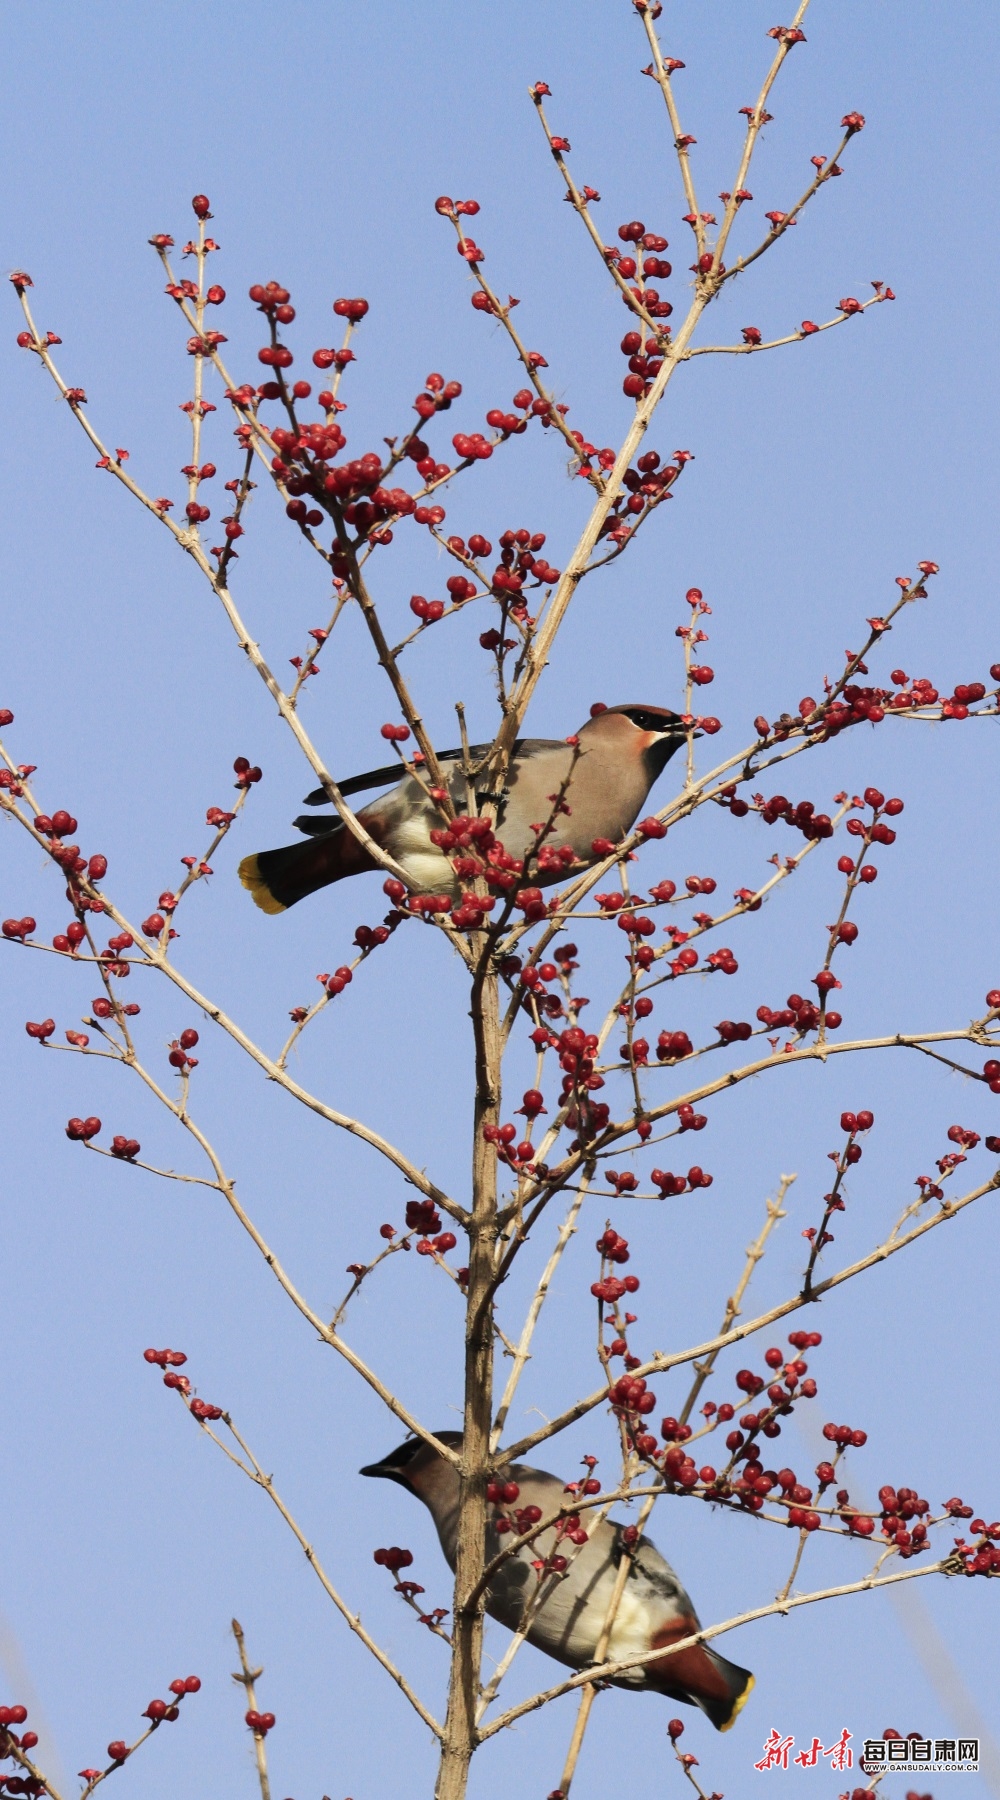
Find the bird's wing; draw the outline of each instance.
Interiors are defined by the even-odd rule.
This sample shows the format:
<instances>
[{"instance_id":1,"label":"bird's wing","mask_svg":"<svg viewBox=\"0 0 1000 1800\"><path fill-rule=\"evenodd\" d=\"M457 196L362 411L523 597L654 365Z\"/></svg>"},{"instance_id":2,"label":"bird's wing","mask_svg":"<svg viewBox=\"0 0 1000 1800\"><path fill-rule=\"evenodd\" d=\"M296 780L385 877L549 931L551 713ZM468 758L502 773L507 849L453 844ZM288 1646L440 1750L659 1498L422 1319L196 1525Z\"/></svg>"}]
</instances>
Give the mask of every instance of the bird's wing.
<instances>
[{"instance_id":1,"label":"bird's wing","mask_svg":"<svg viewBox=\"0 0 1000 1800\"><path fill-rule=\"evenodd\" d=\"M406 771L397 763L351 777L338 784L341 794L346 796L395 783L406 778ZM304 804L312 806L321 806L330 804L325 788L319 787L306 796ZM463 756L461 749L453 749L437 753L439 762L452 762ZM470 756L475 757L481 756L488 749L488 745L470 746Z\"/></svg>"},{"instance_id":2,"label":"bird's wing","mask_svg":"<svg viewBox=\"0 0 1000 1800\"><path fill-rule=\"evenodd\" d=\"M675 1572L651 1540L643 1534L633 1556L633 1574L638 1583L649 1589L651 1599L655 1597L671 1608L678 1606L694 1617L694 1610L690 1599ZM613 1558L617 1566L622 1554L621 1538L617 1535Z\"/></svg>"},{"instance_id":3,"label":"bird's wing","mask_svg":"<svg viewBox=\"0 0 1000 1800\"><path fill-rule=\"evenodd\" d=\"M338 784L341 794L346 796L395 783L406 778L399 762L352 777ZM562 740L517 740L512 749L512 761L536 755L542 751L563 748ZM321 806L330 803L325 790L321 786L305 797L304 805ZM461 748L437 752L438 761L443 763L458 761L463 755ZM492 744L476 744L469 747L469 756L476 761L486 755L492 748Z\"/></svg>"}]
</instances>

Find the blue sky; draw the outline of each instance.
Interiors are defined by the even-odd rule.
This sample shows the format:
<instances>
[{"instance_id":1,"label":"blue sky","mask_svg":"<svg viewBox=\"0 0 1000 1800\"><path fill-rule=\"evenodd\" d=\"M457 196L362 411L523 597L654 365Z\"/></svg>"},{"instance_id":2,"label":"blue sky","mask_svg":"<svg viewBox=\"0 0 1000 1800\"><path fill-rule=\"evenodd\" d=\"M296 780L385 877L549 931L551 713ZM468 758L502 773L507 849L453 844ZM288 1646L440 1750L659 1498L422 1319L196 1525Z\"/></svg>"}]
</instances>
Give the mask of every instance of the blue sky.
<instances>
[{"instance_id":1,"label":"blue sky","mask_svg":"<svg viewBox=\"0 0 1000 1800\"><path fill-rule=\"evenodd\" d=\"M94 421L153 492L180 495L189 366L148 236L189 232L191 193L211 195L232 366L252 378L259 332L245 288L273 276L292 289L301 357L330 338L333 297L364 293L372 303L346 390L352 455L402 430L429 368L465 384L453 429L474 429L522 383L498 332L474 312L436 194L475 195L490 279L521 298L518 322L593 442L617 442L630 408L620 393L622 311L561 194L525 89L544 77L579 178L601 189L604 231L635 215L670 239L678 313L688 257L682 198L639 27L625 5L308 7L71 8L43 3L6 13L4 265L32 272L37 322L60 333L62 371L90 394ZM230 1406L350 1600L429 1695L441 1694L437 1654L371 1566L375 1544L410 1543L433 1604L449 1589L428 1522L390 1485L372 1490L352 1473L396 1441L397 1428L300 1324L216 1196L89 1158L62 1135L69 1114L95 1112L164 1166L195 1168L165 1115L105 1066L42 1054L22 1033L25 1017L74 1025L92 997L86 973L8 949L4 958L6 1562L0 1683L33 1693L63 1771L95 1761L174 1675L196 1669L205 1685L174 1733L143 1752L143 1793L255 1791L227 1621L240 1616L279 1725L270 1743L275 1794L376 1796L431 1787L428 1738L330 1610L277 1518L181 1415L140 1357L147 1343L183 1346L202 1394ZM751 181L754 220L795 198L848 108L865 112L868 127L800 225L713 308L710 341L734 341L750 322L776 336L884 278L899 298L838 331L765 357L697 361L674 384L651 443L695 452L679 490L627 559L586 585L532 708L530 729L562 737L597 700L679 702L675 624L692 583L711 601L712 702L730 748L821 681L922 556L943 572L881 656L940 685L983 678L1000 653L993 584L994 260L984 215L996 185L994 10L816 4L781 82ZM36 763L45 805L67 806L110 861L109 889L139 918L204 840L204 807L227 802L233 756L248 754L265 772L208 892L194 894L179 947L190 976L273 1046L288 1012L382 910L376 880L340 887L277 921L255 912L234 880L237 856L283 838L310 779L194 569L108 479L16 337L13 292L7 307L3 686L16 758ZM792 1290L842 1106L871 1106L877 1121L835 1247L845 1261L873 1244L959 1123L996 1132L1000 1102L921 1061L877 1059L793 1072L743 1090L697 1145L715 1180L695 1207L616 1209L649 1295L642 1349L697 1341L713 1328L781 1171L797 1171L790 1214L752 1289L761 1306ZM877 783L907 804L848 962L843 1011L857 1033L963 1023L996 983L996 729L984 724L855 732L794 769L794 799ZM867 1426L850 1478L870 1494L887 1478L998 1513L993 1433L991 1218L977 1209L823 1307L817 1414ZM765 1622L726 1645L759 1675L753 1702L725 1740L693 1714L687 1736L707 1788L743 1793L772 1724L804 1741L897 1728L950 1736L965 1724L925 1668L942 1633L970 1702L988 1713L995 1633L985 1583L929 1583L916 1624L877 1596ZM437 942L400 935L305 1043L298 1068L311 1086L384 1127L457 1192L467 1178L468 1043L460 971ZM255 1216L322 1311L406 1199L388 1170L271 1091L225 1041L204 1033L197 1105ZM705 204L734 178L741 119L769 57L769 8L688 2L664 9L663 44L688 64L677 89ZM455 1422L460 1315L430 1268L399 1257L352 1323L353 1339L433 1426ZM469 476L446 504L456 530L542 529L560 567L586 504L556 445L533 432ZM674 1504L653 1528L708 1621L773 1596L790 1558L783 1534ZM818 857L733 942L742 966L724 1001L736 1017L810 979L835 898L832 859ZM277 668L325 616L326 582L273 507L258 497L237 580L248 623ZM307 720L331 766L344 775L383 759L377 727L393 712L359 628L353 623L308 697ZM567 1257L519 1403L525 1428L592 1383L589 1228ZM613 1693L602 1698L576 1783L582 1800L624 1774L637 1800L666 1790L663 1703ZM494 715L475 619L419 646L411 674L438 744L452 741L456 698L480 734ZM671 837L650 870L759 882L778 837L710 817ZM484 1753L471 1792L549 1791L571 1726L565 1702ZM65 924L60 884L9 831L0 868L0 912L34 912L46 937ZM424 543L402 533L384 566L386 616L402 621L410 592L439 592L446 573ZM165 1076L165 1043L195 1018L153 987L143 994L143 1047ZM811 1545L810 1585L861 1573L860 1549ZM598 1416L547 1453L561 1473L612 1437ZM588 938L585 972L600 996L619 964ZM679 1026L714 1021L719 995L697 987ZM817 1460L815 1439L796 1424L787 1455L805 1470ZM518 1694L549 1673L530 1650L513 1680ZM790 1794L819 1792L818 1773L768 1777ZM210 445L222 469L233 441L220 411Z\"/></svg>"}]
</instances>

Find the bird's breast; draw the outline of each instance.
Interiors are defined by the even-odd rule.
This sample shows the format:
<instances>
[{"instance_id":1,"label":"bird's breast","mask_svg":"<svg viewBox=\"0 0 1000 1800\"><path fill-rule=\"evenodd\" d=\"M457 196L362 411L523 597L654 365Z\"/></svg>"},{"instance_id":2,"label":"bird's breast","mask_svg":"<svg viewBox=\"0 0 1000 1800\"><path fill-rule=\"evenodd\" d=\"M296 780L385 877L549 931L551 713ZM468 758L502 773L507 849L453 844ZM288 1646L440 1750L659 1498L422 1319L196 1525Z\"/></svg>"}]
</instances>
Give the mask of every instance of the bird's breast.
<instances>
[{"instance_id":1,"label":"bird's breast","mask_svg":"<svg viewBox=\"0 0 1000 1800\"><path fill-rule=\"evenodd\" d=\"M424 809L414 812L391 823L384 839L385 844L402 868L413 887L424 892L456 892L456 879L450 863L441 850L431 843L429 833L437 817Z\"/></svg>"},{"instance_id":2,"label":"bird's breast","mask_svg":"<svg viewBox=\"0 0 1000 1800\"><path fill-rule=\"evenodd\" d=\"M631 1593L627 1584L621 1596L609 1642L606 1661L625 1661L631 1656L642 1656L651 1649L653 1626L649 1598ZM645 1671L636 1669L633 1678L640 1685L645 1679Z\"/></svg>"}]
</instances>

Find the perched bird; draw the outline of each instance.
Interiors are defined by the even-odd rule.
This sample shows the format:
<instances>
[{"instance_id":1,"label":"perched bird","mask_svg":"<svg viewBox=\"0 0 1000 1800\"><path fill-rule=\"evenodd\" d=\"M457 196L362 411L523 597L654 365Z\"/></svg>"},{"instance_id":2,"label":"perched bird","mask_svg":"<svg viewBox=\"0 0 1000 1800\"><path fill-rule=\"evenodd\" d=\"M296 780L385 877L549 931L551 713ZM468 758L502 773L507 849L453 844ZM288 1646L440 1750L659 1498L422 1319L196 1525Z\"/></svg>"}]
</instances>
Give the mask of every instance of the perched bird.
<instances>
[{"instance_id":1,"label":"perched bird","mask_svg":"<svg viewBox=\"0 0 1000 1800\"><path fill-rule=\"evenodd\" d=\"M528 1641L560 1662L581 1670L594 1662L623 1552L622 1526L606 1520L594 1527L587 1543L578 1549L564 1540L558 1548L567 1552L568 1572L563 1577L549 1577L549 1592L526 1632ZM668 1647L700 1629L693 1605L673 1570L648 1538L641 1536L635 1546L604 1661L620 1661ZM754 1676L701 1643L618 1675L613 1684L632 1690L648 1690L700 1707L719 1731L726 1731L735 1721L754 1684ZM410 1438L379 1462L360 1469L361 1475L392 1479L422 1500L431 1512L445 1557L454 1569L459 1505L459 1478L455 1467L421 1439ZM558 1549L555 1528L545 1531L502 1565L486 1593L486 1612L513 1631L518 1629L538 1585L533 1563ZM521 1490L515 1507L538 1506L544 1519L566 1505L566 1489L557 1477L524 1464L512 1464L504 1475ZM504 1544L492 1524L487 1525L486 1556L491 1560ZM436 1436L449 1447L461 1447L461 1434L445 1430Z\"/></svg>"},{"instance_id":2,"label":"perched bird","mask_svg":"<svg viewBox=\"0 0 1000 1800\"><path fill-rule=\"evenodd\" d=\"M606 709L589 719L578 733L579 753L574 767L574 748L565 741L527 739L516 742L494 829L508 854L523 859L537 839L530 827L550 819L553 797L570 774L565 810L545 840L548 848L571 847L581 865L597 861L592 845L595 839L617 840L634 825L651 787L675 751L686 741L687 729L674 712L654 706L625 705ZM431 842L429 833L448 824L418 781L408 775L398 781L398 764L347 779L339 788L344 797L393 783L391 790L362 808L357 815L374 841L400 864L414 890L458 894L458 884L448 857ZM326 885L379 866L336 815L296 818L295 824L310 840L248 856L239 865L239 878L265 913L278 913ZM438 753L457 811L466 811L466 787L459 750ZM564 877L565 871L532 871L531 880L540 885ZM307 797L306 805L325 805L328 797L321 788ZM490 746L476 745L471 755L482 756Z\"/></svg>"}]
</instances>

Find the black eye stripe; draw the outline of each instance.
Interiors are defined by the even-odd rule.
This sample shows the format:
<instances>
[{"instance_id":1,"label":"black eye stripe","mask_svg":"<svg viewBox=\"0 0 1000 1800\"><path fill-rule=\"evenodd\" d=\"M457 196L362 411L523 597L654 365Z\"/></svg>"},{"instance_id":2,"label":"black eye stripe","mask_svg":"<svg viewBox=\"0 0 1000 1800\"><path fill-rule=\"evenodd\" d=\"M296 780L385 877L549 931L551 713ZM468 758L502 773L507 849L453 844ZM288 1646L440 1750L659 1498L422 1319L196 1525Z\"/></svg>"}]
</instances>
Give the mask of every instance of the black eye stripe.
<instances>
[{"instance_id":1,"label":"black eye stripe","mask_svg":"<svg viewBox=\"0 0 1000 1800\"><path fill-rule=\"evenodd\" d=\"M670 718L641 709L628 709L626 716L635 724L638 729L646 731L663 731L669 728L672 722Z\"/></svg>"}]
</instances>

